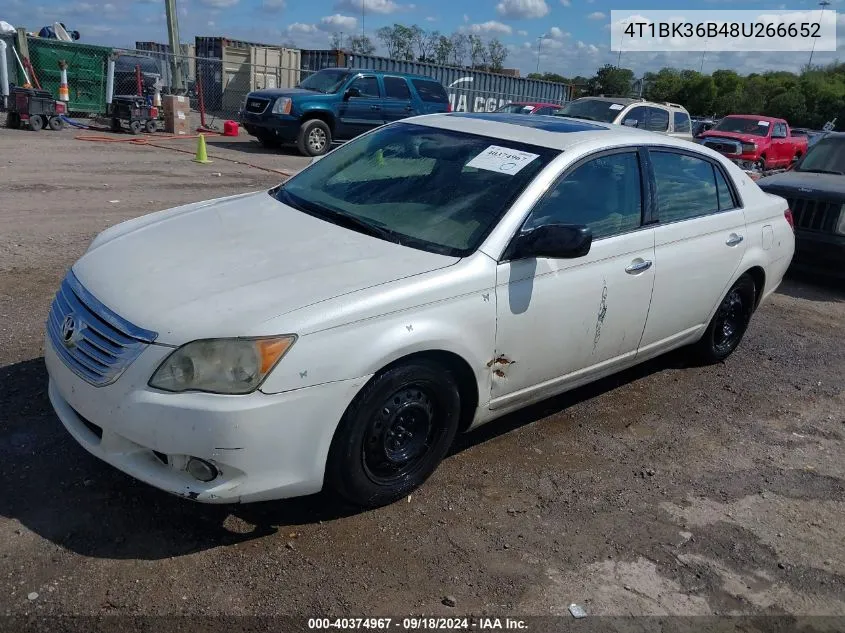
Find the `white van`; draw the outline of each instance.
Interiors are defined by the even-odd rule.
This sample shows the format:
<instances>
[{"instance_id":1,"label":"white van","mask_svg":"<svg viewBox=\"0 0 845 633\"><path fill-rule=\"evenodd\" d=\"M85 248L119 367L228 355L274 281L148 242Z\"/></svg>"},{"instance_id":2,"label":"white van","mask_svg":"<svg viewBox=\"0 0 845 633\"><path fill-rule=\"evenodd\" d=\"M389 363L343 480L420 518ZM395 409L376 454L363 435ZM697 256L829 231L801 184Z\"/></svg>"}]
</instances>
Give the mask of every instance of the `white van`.
<instances>
[{"instance_id":1,"label":"white van","mask_svg":"<svg viewBox=\"0 0 845 633\"><path fill-rule=\"evenodd\" d=\"M675 137L693 140L691 121L688 111L682 105L666 102L662 103L646 101L642 99L607 97L583 97L567 103L556 112L555 116L570 117L628 126L666 134Z\"/></svg>"}]
</instances>

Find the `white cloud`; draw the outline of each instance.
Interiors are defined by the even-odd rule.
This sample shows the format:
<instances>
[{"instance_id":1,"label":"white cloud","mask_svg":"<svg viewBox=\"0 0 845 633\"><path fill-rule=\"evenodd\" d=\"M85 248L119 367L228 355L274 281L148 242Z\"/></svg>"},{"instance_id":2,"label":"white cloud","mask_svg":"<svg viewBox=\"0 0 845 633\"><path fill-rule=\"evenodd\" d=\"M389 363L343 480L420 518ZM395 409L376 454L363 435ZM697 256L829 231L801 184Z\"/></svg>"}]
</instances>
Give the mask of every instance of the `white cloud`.
<instances>
[{"instance_id":1,"label":"white cloud","mask_svg":"<svg viewBox=\"0 0 845 633\"><path fill-rule=\"evenodd\" d=\"M436 22L437 20L437 18L432 16L429 16L424 19L428 22Z\"/></svg>"},{"instance_id":2,"label":"white cloud","mask_svg":"<svg viewBox=\"0 0 845 633\"><path fill-rule=\"evenodd\" d=\"M606 15L602 12L598 11L586 15L587 19L594 20L601 20L605 19Z\"/></svg>"},{"instance_id":3,"label":"white cloud","mask_svg":"<svg viewBox=\"0 0 845 633\"><path fill-rule=\"evenodd\" d=\"M552 38L557 39L562 39L569 36L570 34L563 31L558 27L553 27L548 31L548 35Z\"/></svg>"},{"instance_id":4,"label":"white cloud","mask_svg":"<svg viewBox=\"0 0 845 633\"><path fill-rule=\"evenodd\" d=\"M216 26L214 21L208 21L207 23L207 27L212 28L213 28Z\"/></svg>"},{"instance_id":5,"label":"white cloud","mask_svg":"<svg viewBox=\"0 0 845 633\"><path fill-rule=\"evenodd\" d=\"M280 11L286 8L286 0L262 0L262 7L264 10L273 12L276 11Z\"/></svg>"},{"instance_id":6,"label":"white cloud","mask_svg":"<svg viewBox=\"0 0 845 633\"><path fill-rule=\"evenodd\" d=\"M568 7L567 8L572 6L571 1L572 0L560 0L560 2L564 7Z\"/></svg>"},{"instance_id":7,"label":"white cloud","mask_svg":"<svg viewBox=\"0 0 845 633\"><path fill-rule=\"evenodd\" d=\"M518 29L517 34L523 37L527 36L528 34L528 32L524 30L519 30Z\"/></svg>"},{"instance_id":8,"label":"white cloud","mask_svg":"<svg viewBox=\"0 0 845 633\"><path fill-rule=\"evenodd\" d=\"M200 3L207 6L217 8L223 8L232 7L238 4L239 0L199 0Z\"/></svg>"},{"instance_id":9,"label":"white cloud","mask_svg":"<svg viewBox=\"0 0 845 633\"><path fill-rule=\"evenodd\" d=\"M498 14L503 17L514 19L522 19L539 18L543 17L549 13L549 7L544 0L501 0L496 8Z\"/></svg>"},{"instance_id":10,"label":"white cloud","mask_svg":"<svg viewBox=\"0 0 845 633\"><path fill-rule=\"evenodd\" d=\"M314 25L310 24L298 23L299 22L291 24L287 28L287 32L290 34L296 33L309 34L316 33L319 29Z\"/></svg>"},{"instance_id":11,"label":"white cloud","mask_svg":"<svg viewBox=\"0 0 845 633\"><path fill-rule=\"evenodd\" d=\"M357 19L353 17L339 14L334 14L334 15L321 18L318 28L325 31L351 31L357 27Z\"/></svg>"},{"instance_id":12,"label":"white cloud","mask_svg":"<svg viewBox=\"0 0 845 633\"><path fill-rule=\"evenodd\" d=\"M464 23L468 23L470 21L470 17L466 14L465 15L464 13L463 18Z\"/></svg>"},{"instance_id":13,"label":"white cloud","mask_svg":"<svg viewBox=\"0 0 845 633\"><path fill-rule=\"evenodd\" d=\"M335 10L344 10L359 13L362 11L362 2L363 4L363 9L366 13L385 14L390 14L398 12L405 9L406 7L397 3L392 0L337 0L334 5ZM412 8L413 4L407 7Z\"/></svg>"},{"instance_id":14,"label":"white cloud","mask_svg":"<svg viewBox=\"0 0 845 633\"><path fill-rule=\"evenodd\" d=\"M512 28L508 25L495 21L488 21L483 23L470 25L468 29L471 33L478 34L495 34L510 35L512 32Z\"/></svg>"}]
</instances>

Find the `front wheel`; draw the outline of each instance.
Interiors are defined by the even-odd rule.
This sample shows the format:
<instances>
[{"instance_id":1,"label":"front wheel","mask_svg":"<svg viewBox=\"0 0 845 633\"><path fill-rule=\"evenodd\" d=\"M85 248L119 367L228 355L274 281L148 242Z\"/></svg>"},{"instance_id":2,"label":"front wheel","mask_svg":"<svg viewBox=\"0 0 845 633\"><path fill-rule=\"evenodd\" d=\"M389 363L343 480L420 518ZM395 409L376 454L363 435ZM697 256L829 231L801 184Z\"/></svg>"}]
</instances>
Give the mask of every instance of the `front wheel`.
<instances>
[{"instance_id":1,"label":"front wheel","mask_svg":"<svg viewBox=\"0 0 845 633\"><path fill-rule=\"evenodd\" d=\"M48 124L49 128L54 131L61 131L64 127L64 120L57 116L49 119Z\"/></svg>"},{"instance_id":2,"label":"front wheel","mask_svg":"<svg viewBox=\"0 0 845 633\"><path fill-rule=\"evenodd\" d=\"M737 347L741 341L748 326L754 307L756 296L756 286L752 277L745 273L737 281L728 292L720 304L701 340L697 344L697 352L702 361L706 363L716 363L725 360Z\"/></svg>"},{"instance_id":3,"label":"front wheel","mask_svg":"<svg viewBox=\"0 0 845 633\"><path fill-rule=\"evenodd\" d=\"M132 134L136 135L141 133L143 126L142 121L138 120L132 120L129 125L130 130Z\"/></svg>"},{"instance_id":4,"label":"front wheel","mask_svg":"<svg viewBox=\"0 0 845 633\"><path fill-rule=\"evenodd\" d=\"M300 128L297 143L299 151L304 155L313 157L325 154L329 150L332 139L330 127L323 121L318 119L313 119L305 122Z\"/></svg>"},{"instance_id":5,"label":"front wheel","mask_svg":"<svg viewBox=\"0 0 845 633\"><path fill-rule=\"evenodd\" d=\"M148 120L145 124L145 128L146 132L151 134L157 132L157 124L156 120L150 119L152 120Z\"/></svg>"},{"instance_id":6,"label":"front wheel","mask_svg":"<svg viewBox=\"0 0 845 633\"><path fill-rule=\"evenodd\" d=\"M370 508L388 504L404 497L425 482L445 456L457 432L460 410L460 395L452 374L439 364L424 360L417 360L393 367L376 376L356 397L347 409L333 438L326 466L325 487L355 505Z\"/></svg>"},{"instance_id":7,"label":"front wheel","mask_svg":"<svg viewBox=\"0 0 845 633\"><path fill-rule=\"evenodd\" d=\"M32 131L39 131L43 129L44 125L44 118L40 115L31 115L29 119L29 126Z\"/></svg>"}]
</instances>

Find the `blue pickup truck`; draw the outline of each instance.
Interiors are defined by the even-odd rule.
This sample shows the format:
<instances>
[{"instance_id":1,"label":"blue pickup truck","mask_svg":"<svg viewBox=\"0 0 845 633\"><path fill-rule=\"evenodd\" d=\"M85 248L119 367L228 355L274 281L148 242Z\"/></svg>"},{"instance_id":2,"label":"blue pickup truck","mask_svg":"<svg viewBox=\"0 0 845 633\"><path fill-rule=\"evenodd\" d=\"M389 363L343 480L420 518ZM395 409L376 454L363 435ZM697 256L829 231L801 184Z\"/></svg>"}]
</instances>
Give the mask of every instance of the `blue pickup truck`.
<instances>
[{"instance_id":1,"label":"blue pickup truck","mask_svg":"<svg viewBox=\"0 0 845 633\"><path fill-rule=\"evenodd\" d=\"M240 120L243 127L266 147L277 147L284 143L295 143L301 153L307 156L320 156L329 150L332 142L349 140L371 129L390 122L416 115L447 112L450 108L448 96L442 85L434 79L425 76L357 69L331 68L316 72L300 83L298 87L289 89L266 89L249 93L240 112Z\"/></svg>"}]
</instances>

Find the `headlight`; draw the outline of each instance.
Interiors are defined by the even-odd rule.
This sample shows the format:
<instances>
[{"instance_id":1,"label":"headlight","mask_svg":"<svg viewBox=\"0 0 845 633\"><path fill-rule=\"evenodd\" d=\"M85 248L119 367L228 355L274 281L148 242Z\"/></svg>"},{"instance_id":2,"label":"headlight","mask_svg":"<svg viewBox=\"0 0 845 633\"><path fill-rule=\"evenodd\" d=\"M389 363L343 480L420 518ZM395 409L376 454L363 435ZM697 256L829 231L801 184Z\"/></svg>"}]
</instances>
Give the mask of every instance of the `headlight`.
<instances>
[{"instance_id":1,"label":"headlight","mask_svg":"<svg viewBox=\"0 0 845 633\"><path fill-rule=\"evenodd\" d=\"M741 146L742 153L754 153L757 151L757 147L755 143L742 143Z\"/></svg>"},{"instance_id":2,"label":"headlight","mask_svg":"<svg viewBox=\"0 0 845 633\"><path fill-rule=\"evenodd\" d=\"M275 100L272 110L272 114L289 114L291 110L291 99L287 97L281 97Z\"/></svg>"},{"instance_id":3,"label":"headlight","mask_svg":"<svg viewBox=\"0 0 845 633\"><path fill-rule=\"evenodd\" d=\"M150 379L149 386L166 391L174 392L197 391L236 395L250 393L255 390L295 342L295 334L276 337L252 339L211 339L194 341L177 349L165 359Z\"/></svg>"}]
</instances>

